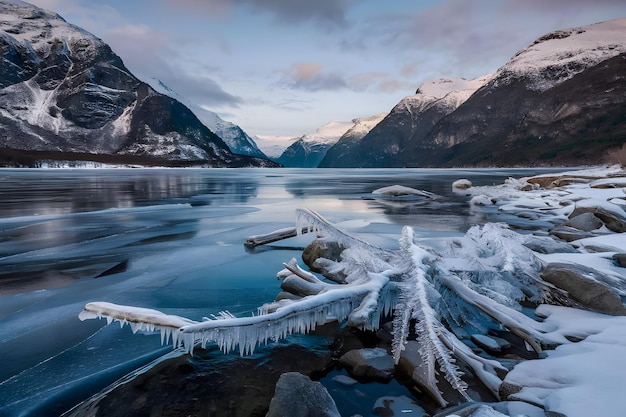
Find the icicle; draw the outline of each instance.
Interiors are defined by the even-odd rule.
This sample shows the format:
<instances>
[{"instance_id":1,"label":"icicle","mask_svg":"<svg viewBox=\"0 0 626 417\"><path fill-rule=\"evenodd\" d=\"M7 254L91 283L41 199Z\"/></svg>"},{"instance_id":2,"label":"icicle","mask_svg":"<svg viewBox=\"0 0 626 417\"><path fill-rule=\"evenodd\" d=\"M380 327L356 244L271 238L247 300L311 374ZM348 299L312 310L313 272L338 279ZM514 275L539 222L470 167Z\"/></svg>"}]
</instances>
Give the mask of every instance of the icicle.
<instances>
[{"instance_id":1,"label":"icicle","mask_svg":"<svg viewBox=\"0 0 626 417\"><path fill-rule=\"evenodd\" d=\"M296 210L296 226L297 230L305 229L311 232L316 232L321 233L339 244L348 248L355 248L362 249L373 254L377 254L383 256L389 256L391 252L371 244L336 227L318 213L309 209L300 208Z\"/></svg>"}]
</instances>

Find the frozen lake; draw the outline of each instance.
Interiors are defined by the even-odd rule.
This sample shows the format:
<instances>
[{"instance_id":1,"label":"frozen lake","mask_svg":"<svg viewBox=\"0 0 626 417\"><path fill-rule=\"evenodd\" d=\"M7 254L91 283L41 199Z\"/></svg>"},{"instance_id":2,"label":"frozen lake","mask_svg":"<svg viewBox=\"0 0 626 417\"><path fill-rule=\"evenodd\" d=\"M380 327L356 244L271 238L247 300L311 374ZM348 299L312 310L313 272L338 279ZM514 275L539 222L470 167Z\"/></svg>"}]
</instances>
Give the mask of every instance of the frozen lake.
<instances>
[{"instance_id":1,"label":"frozen lake","mask_svg":"<svg viewBox=\"0 0 626 417\"><path fill-rule=\"evenodd\" d=\"M426 241L465 232L472 225L495 220L510 221L495 211L470 209L466 198L452 193L451 182L468 177L474 185L501 184L505 178L532 175L547 170L444 170L422 169L387 170L225 169L180 169L24 170L0 169L0 406L0 416L35 416L58 415L126 374L171 351L171 346L160 346L159 335L132 335L129 327L109 326L102 320L79 321L78 316L86 302L101 301L152 308L197 320L225 309L236 315L248 315L280 292L275 276L285 262L299 254L312 237L306 235L252 250L244 248L245 237L295 225L295 208L305 207L318 211L329 220L377 245L395 247L402 225L413 225L417 237ZM396 184L433 192L445 197L432 203L377 200L370 192L378 188Z\"/></svg>"}]
</instances>

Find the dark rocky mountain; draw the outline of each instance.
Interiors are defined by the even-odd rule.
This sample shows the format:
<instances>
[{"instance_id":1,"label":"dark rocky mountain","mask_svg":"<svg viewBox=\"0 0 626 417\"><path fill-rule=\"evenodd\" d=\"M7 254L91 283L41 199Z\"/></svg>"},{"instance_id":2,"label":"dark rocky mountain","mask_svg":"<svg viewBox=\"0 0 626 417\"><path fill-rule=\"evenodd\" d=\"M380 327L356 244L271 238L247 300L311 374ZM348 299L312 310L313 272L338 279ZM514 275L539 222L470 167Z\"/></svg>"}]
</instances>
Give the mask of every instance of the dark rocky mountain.
<instances>
[{"instance_id":1,"label":"dark rocky mountain","mask_svg":"<svg viewBox=\"0 0 626 417\"><path fill-rule=\"evenodd\" d=\"M266 159L270 159L258 147L255 141L239 126L231 122L224 120L217 114L189 101L161 81L154 78L148 81L152 87L157 91L181 102L193 112L201 122L224 141L231 151L236 154L256 157Z\"/></svg>"},{"instance_id":2,"label":"dark rocky mountain","mask_svg":"<svg viewBox=\"0 0 626 417\"><path fill-rule=\"evenodd\" d=\"M340 138L344 133L354 125L354 122L330 122L319 128L313 133L306 134L302 136L284 150L282 154L275 161L286 167L311 168L316 168L327 152Z\"/></svg>"},{"instance_id":3,"label":"dark rocky mountain","mask_svg":"<svg viewBox=\"0 0 626 417\"><path fill-rule=\"evenodd\" d=\"M529 166L572 165L605 163L608 152L626 144L626 18L559 31L545 35L518 53L494 74L483 78L474 92L451 79L450 91L442 97L443 90L433 95L432 87L445 79L423 84L415 95L403 99L380 124L347 152L351 156L324 162L326 166L381 167ZM462 91L471 93L463 97Z\"/></svg>"},{"instance_id":4,"label":"dark rocky mountain","mask_svg":"<svg viewBox=\"0 0 626 417\"><path fill-rule=\"evenodd\" d=\"M387 113L381 113L376 115L365 118L358 118L353 120L354 125L340 137L336 144L326 151L326 153L318 165L318 167L327 167L328 165L327 161L337 161L341 162L350 160L352 156L351 149L377 125L381 121L387 116ZM335 165L339 166L343 165Z\"/></svg>"},{"instance_id":5,"label":"dark rocky mountain","mask_svg":"<svg viewBox=\"0 0 626 417\"><path fill-rule=\"evenodd\" d=\"M201 123L189 109L176 100L158 93L132 75L117 55L102 41L91 34L66 22L58 15L19 1L0 1L0 132L0 165L37 165L40 160L93 161L117 164L220 167L225 166L275 166L270 161L233 154L222 140Z\"/></svg>"}]
</instances>

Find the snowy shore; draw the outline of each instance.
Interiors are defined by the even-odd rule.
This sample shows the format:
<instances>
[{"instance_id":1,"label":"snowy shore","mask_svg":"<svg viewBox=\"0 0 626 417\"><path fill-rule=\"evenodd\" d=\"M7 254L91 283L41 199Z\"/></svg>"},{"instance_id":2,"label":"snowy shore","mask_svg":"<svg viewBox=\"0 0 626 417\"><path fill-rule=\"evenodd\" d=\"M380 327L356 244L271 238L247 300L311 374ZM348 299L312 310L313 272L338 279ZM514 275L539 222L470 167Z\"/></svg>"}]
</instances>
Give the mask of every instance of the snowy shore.
<instances>
[{"instance_id":1,"label":"snowy shore","mask_svg":"<svg viewBox=\"0 0 626 417\"><path fill-rule=\"evenodd\" d=\"M430 415L483 417L526 415L530 417L563 416L573 417L593 415L620 416L626 407L620 373L626 363L626 276L624 262L626 251L626 174L622 168L615 166L508 180L503 185L474 187L466 180L454 184L457 193L466 196L473 211L506 213L507 224L473 225L464 237L451 237L430 246L421 246L408 227L400 239L401 251L387 251L344 233L313 213L303 212L306 226L329 233L330 239L355 250L343 255L341 261L325 263L322 267L362 275L336 284L321 283L293 265L281 273L283 282L309 281L306 286L293 286L294 291L312 291L300 300L269 303L262 315L244 320L229 316L182 326L165 324L169 318L158 312L96 302L87 305L84 318L102 317L133 323L133 329L161 330L169 338L173 329L187 336L183 343L188 350L197 341L218 343L225 351L242 344L245 352L267 338L253 326L269 326L269 322L261 322L265 313L276 328L269 338L309 329L331 312L337 317L370 325L388 282L398 276L405 280L398 285L409 290L396 307L397 312L410 307L402 320L394 319L394 338L403 333L391 346L392 353L403 355L409 321L427 321L434 337L420 342L436 342L432 347L443 350L443 365L455 364L447 355L458 355L501 401L477 404L482 399L460 382L457 389L470 401L450 409L441 409ZM472 322L485 333L499 325L522 337L539 355L537 359L504 359L481 350L468 340L481 340L481 334L466 332ZM493 363L498 360L506 362L510 371L504 375ZM244 342L234 337L244 325L253 330L245 334ZM538 305L520 307L518 302L524 298L537 300ZM457 291L452 307L438 301ZM455 309L468 307L469 320ZM423 410L418 407L396 410L403 413ZM455 378L464 376L452 365L451 372ZM458 323L456 328L444 330L444 323ZM458 401L441 398L440 404L453 404ZM439 382L427 381L436 392ZM617 303L608 309L611 299ZM530 281L518 282L519 276Z\"/></svg>"}]
</instances>

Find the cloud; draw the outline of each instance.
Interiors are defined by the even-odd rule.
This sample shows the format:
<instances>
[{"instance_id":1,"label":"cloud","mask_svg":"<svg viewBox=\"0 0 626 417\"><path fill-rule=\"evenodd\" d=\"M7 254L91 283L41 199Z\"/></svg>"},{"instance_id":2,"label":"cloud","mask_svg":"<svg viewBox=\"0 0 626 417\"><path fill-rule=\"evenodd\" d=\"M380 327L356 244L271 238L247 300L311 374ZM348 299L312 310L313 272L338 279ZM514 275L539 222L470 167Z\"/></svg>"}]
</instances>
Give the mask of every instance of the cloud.
<instances>
[{"instance_id":1,"label":"cloud","mask_svg":"<svg viewBox=\"0 0 626 417\"><path fill-rule=\"evenodd\" d=\"M296 25L306 22L313 22L329 27L341 27L347 24L346 16L348 8L355 0L318 0L314 1L308 0L209 0L205 1L189 0L165 0L166 4L171 8L181 13L203 13L209 16L217 16L234 12L236 7L244 7L253 12L271 15L278 23Z\"/></svg>"},{"instance_id":2,"label":"cloud","mask_svg":"<svg viewBox=\"0 0 626 417\"><path fill-rule=\"evenodd\" d=\"M338 73L325 70L324 66L318 63L306 62L296 62L283 74L282 84L291 88L309 91L336 90L346 88L348 84L342 75Z\"/></svg>"}]
</instances>

